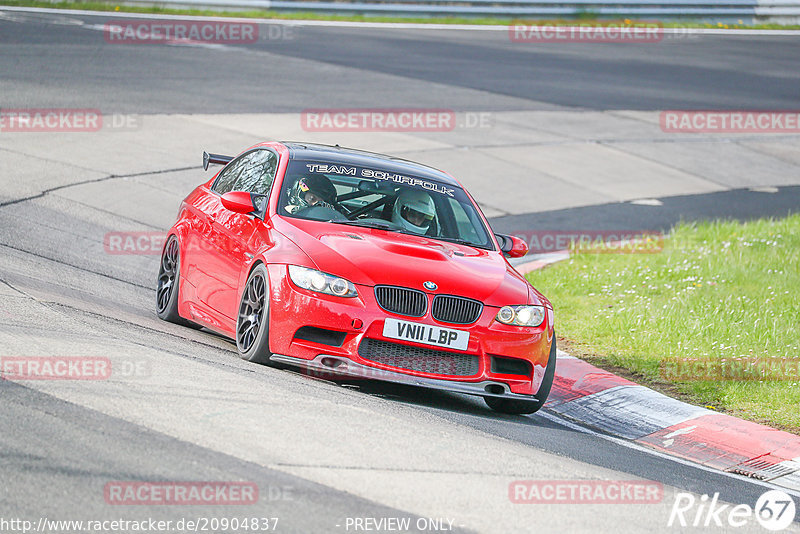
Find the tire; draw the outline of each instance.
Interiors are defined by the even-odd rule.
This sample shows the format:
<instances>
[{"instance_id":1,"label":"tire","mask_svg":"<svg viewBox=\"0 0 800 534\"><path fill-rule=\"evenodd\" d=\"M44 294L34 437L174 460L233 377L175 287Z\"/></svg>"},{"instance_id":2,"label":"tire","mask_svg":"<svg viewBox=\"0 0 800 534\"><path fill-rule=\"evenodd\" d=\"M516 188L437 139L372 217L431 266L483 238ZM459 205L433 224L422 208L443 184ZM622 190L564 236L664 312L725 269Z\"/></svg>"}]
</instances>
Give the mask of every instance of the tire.
<instances>
[{"instance_id":1,"label":"tire","mask_svg":"<svg viewBox=\"0 0 800 534\"><path fill-rule=\"evenodd\" d=\"M166 321L196 329L202 328L200 326L181 317L178 312L180 260L180 247L177 237L173 235L168 240L164 247L161 258L157 282L156 311L159 318Z\"/></svg>"},{"instance_id":2,"label":"tire","mask_svg":"<svg viewBox=\"0 0 800 534\"><path fill-rule=\"evenodd\" d=\"M259 264L252 271L243 290L237 315L236 330L236 339L237 349L241 358L251 362L267 365L271 365L269 346L269 280L267 270L263 264Z\"/></svg>"},{"instance_id":3,"label":"tire","mask_svg":"<svg viewBox=\"0 0 800 534\"><path fill-rule=\"evenodd\" d=\"M492 397L484 397L484 400L491 409L500 413L517 415L530 414L535 413L543 407L549 395L553 383L555 372L557 355L556 338L554 332L547 364L543 379L538 392L536 401L530 401Z\"/></svg>"}]
</instances>

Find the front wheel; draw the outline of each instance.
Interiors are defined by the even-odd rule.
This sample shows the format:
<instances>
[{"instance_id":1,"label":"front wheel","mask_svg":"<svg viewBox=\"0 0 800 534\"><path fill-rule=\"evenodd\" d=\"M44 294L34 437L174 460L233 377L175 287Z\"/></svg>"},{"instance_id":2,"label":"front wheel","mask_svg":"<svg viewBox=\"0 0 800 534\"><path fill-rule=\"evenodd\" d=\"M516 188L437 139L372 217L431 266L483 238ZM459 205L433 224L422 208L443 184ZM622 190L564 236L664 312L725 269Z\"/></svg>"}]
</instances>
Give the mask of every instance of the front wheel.
<instances>
[{"instance_id":1,"label":"front wheel","mask_svg":"<svg viewBox=\"0 0 800 534\"><path fill-rule=\"evenodd\" d=\"M529 401L496 397L484 397L486 404L493 410L501 413L517 415L530 414L535 413L543 407L549 395L554 379L556 365L557 353L555 333L554 332L544 377L536 396L537 401Z\"/></svg>"},{"instance_id":2,"label":"front wheel","mask_svg":"<svg viewBox=\"0 0 800 534\"><path fill-rule=\"evenodd\" d=\"M236 332L236 343L240 357L251 362L263 364L270 364L269 339L268 335L269 325L269 280L267 271L263 264L259 264L251 273L243 290L237 317Z\"/></svg>"}]
</instances>

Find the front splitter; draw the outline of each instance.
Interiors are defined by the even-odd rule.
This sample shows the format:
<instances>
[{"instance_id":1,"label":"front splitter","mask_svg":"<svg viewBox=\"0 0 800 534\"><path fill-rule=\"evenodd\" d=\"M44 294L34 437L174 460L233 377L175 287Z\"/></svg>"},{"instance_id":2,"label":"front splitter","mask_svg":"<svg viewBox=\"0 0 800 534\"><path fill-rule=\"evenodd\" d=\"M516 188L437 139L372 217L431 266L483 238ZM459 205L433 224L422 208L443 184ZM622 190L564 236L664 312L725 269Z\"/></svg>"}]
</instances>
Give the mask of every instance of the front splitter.
<instances>
[{"instance_id":1,"label":"front splitter","mask_svg":"<svg viewBox=\"0 0 800 534\"><path fill-rule=\"evenodd\" d=\"M282 355L274 354L269 358L272 361L302 368L322 376L384 381L476 396L514 399L534 402L538 400L535 396L519 394L511 392L509 386L502 382L487 380L479 382L459 382L447 380L413 376L391 371L370 367L339 356L321 354L311 360Z\"/></svg>"}]
</instances>

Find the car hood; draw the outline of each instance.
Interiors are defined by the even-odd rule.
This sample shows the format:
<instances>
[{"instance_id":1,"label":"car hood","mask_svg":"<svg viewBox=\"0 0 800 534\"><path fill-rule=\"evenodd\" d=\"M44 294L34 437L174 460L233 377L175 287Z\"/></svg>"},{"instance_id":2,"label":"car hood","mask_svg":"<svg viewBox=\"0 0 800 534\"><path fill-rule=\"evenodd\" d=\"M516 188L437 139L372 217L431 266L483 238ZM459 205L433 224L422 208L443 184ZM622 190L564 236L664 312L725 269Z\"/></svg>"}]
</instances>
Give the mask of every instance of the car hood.
<instances>
[{"instance_id":1,"label":"car hood","mask_svg":"<svg viewBox=\"0 0 800 534\"><path fill-rule=\"evenodd\" d=\"M476 299L490 306L531 303L550 305L528 282L509 265L499 251L489 251L427 238L374 229L356 227L318 221L279 218L274 227L297 244L311 259L319 270L345 278L356 284L371 286L380 285L393 285L423 290L423 283L430 281L438 285L437 294L450 294Z\"/></svg>"}]
</instances>

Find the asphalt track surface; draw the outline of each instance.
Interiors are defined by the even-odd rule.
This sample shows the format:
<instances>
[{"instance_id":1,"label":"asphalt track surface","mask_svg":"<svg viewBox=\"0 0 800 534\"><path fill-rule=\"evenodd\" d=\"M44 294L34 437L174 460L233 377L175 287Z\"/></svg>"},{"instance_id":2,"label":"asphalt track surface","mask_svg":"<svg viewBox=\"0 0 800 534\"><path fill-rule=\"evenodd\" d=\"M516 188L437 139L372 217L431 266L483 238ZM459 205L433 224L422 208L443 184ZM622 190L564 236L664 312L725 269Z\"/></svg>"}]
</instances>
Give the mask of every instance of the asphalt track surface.
<instances>
[{"instance_id":1,"label":"asphalt track surface","mask_svg":"<svg viewBox=\"0 0 800 534\"><path fill-rule=\"evenodd\" d=\"M554 109L558 108L647 110L664 109L737 109L790 110L796 108L800 94L796 65L800 50L798 37L690 35L680 37L665 35L663 41L643 44L513 43L505 31L392 30L302 26L264 26L258 42L235 47L237 54L229 54L225 44L201 48L182 46L107 46L101 36L104 23L116 20L112 13L93 17L37 15L6 12L5 19L24 18L24 25L0 19L1 47L15 51L0 55L4 107L23 107L41 104L68 107L91 101L105 113L214 113L299 111L317 107L381 107L390 106L441 107L444 101L455 110Z\"/></svg>"},{"instance_id":2,"label":"asphalt track surface","mask_svg":"<svg viewBox=\"0 0 800 534\"><path fill-rule=\"evenodd\" d=\"M660 204L657 211L651 206L624 202L492 218L492 226L495 231L509 233L528 228L535 228L543 230L555 230L605 228L632 231L640 230L666 233L679 222L692 222L716 219L728 219L744 221L767 217L784 217L800 211L800 188L795 186L762 190L740 189L711 193L673 196L656 199Z\"/></svg>"},{"instance_id":3,"label":"asphalt track surface","mask_svg":"<svg viewBox=\"0 0 800 534\"><path fill-rule=\"evenodd\" d=\"M753 504L766 487L753 481L717 473L624 445L559 420L546 412L526 417L498 416L477 398L370 382L344 386L239 361L232 344L204 331L196 332L157 321L153 309L157 257L111 257L86 248L89 237L154 215L152 205L96 206L88 196L109 195L125 181L143 181L177 201L204 176L196 170L175 170L167 184L156 175L100 180L85 196L68 194L73 186L0 203L0 355L87 354L147 363L147 376L124 377L98 384L43 384L0 382L0 511L3 517L67 519L279 516L279 532L344 532L347 517L449 517L458 530L503 532L664 531L675 491L720 495L723 502ZM503 34L296 27L292 39L244 46L241 55L213 47L109 46L98 43L98 29L71 22L76 19L98 25L97 17L5 13L0 19L1 107L96 107L110 113L210 113L297 111L310 107L439 106L445 94L454 109L610 109L703 108L788 109L797 106L799 39L701 37L702 43L674 42L643 46L519 48ZM658 480L668 487L664 505L509 507L507 486L514 479ZM102 499L104 484L113 481L249 480L258 484L262 494L257 510L231 507L110 506ZM706 208L690 199L681 205L702 215ZM603 212L587 208L588 220ZM794 201L775 209L793 210ZM755 525L736 531L759 531Z\"/></svg>"}]
</instances>

